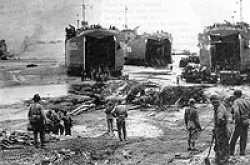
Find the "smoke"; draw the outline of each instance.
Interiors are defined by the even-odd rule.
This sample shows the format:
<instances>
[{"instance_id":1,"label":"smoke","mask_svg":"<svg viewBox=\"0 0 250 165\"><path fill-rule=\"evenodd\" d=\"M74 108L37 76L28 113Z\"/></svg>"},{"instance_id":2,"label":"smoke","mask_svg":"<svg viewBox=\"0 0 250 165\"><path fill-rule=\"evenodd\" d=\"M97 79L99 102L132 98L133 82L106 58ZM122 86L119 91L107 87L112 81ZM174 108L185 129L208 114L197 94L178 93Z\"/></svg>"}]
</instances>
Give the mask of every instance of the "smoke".
<instances>
[{"instance_id":1,"label":"smoke","mask_svg":"<svg viewBox=\"0 0 250 165\"><path fill-rule=\"evenodd\" d=\"M27 35L25 36L21 45L20 52L18 53L22 53L28 51L28 48L32 45L37 44L37 42L39 42L44 34L45 32L45 31L42 25L35 25L35 27L33 33L29 36Z\"/></svg>"},{"instance_id":2,"label":"smoke","mask_svg":"<svg viewBox=\"0 0 250 165\"><path fill-rule=\"evenodd\" d=\"M19 54L21 54L25 52L30 50L29 48L32 46L36 45L47 44L54 44L61 43L64 41L62 40L47 40L45 36L45 39L44 37L46 34L47 33L45 29L42 25L36 25L33 32L30 36L26 35L24 38L22 43L21 46Z\"/></svg>"},{"instance_id":3,"label":"smoke","mask_svg":"<svg viewBox=\"0 0 250 165\"><path fill-rule=\"evenodd\" d=\"M5 39L8 46L10 52L18 55L22 55L26 56L26 52L30 52L35 50L36 52L41 51L41 44L49 44L53 49L57 46L50 45L60 43L64 41L65 33L65 27L69 24L76 25L77 15L81 15L81 8L82 0L73 0L75 1L62 0L1 0L0 23L0 39ZM96 23L100 15L101 9L101 5L100 0L86 0L87 5L86 14L86 19L92 23ZM64 49L64 44L59 44L63 46L58 48L59 50L48 50L48 53L56 51L60 51ZM37 54L33 53L34 57Z\"/></svg>"},{"instance_id":4,"label":"smoke","mask_svg":"<svg viewBox=\"0 0 250 165\"><path fill-rule=\"evenodd\" d=\"M35 27L33 33L29 38L31 41L35 41L41 39L41 38L45 33L45 31L42 25L35 25Z\"/></svg>"}]
</instances>

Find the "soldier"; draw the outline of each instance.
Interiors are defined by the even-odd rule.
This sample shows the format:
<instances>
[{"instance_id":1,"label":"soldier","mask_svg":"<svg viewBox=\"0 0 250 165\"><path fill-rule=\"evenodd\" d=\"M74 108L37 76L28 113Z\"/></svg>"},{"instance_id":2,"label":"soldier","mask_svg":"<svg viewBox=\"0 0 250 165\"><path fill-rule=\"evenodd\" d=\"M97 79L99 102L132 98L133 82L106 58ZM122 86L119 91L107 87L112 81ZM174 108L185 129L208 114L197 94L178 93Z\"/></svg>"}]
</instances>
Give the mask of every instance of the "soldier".
<instances>
[{"instance_id":1,"label":"soldier","mask_svg":"<svg viewBox=\"0 0 250 165\"><path fill-rule=\"evenodd\" d=\"M180 83L180 76L178 74L176 77L176 84L179 85Z\"/></svg>"},{"instance_id":2,"label":"soldier","mask_svg":"<svg viewBox=\"0 0 250 165\"><path fill-rule=\"evenodd\" d=\"M34 103L32 104L31 105L28 114L29 121L33 131L34 135L34 143L37 148L38 146L38 132L40 135L40 139L41 147L45 146L44 145L45 137L44 131L45 125L45 114L44 114L42 106L39 104L40 98L41 97L37 94L35 94L33 98Z\"/></svg>"},{"instance_id":3,"label":"soldier","mask_svg":"<svg viewBox=\"0 0 250 165\"><path fill-rule=\"evenodd\" d=\"M60 132L60 135L63 135L64 131L63 119L63 115L61 111L60 110L56 108L55 111L55 115L54 113L55 117L55 134L58 135L59 135Z\"/></svg>"},{"instance_id":4,"label":"soldier","mask_svg":"<svg viewBox=\"0 0 250 165\"><path fill-rule=\"evenodd\" d=\"M245 155L245 151L247 142L248 132L249 124L250 106L250 100L242 97L242 92L241 90L237 90L234 92L234 96L235 100L233 102L232 108L232 112L234 116L235 124L235 129L232 137L230 141L230 155L234 155L235 149L235 145L238 138L240 137L240 155Z\"/></svg>"},{"instance_id":5,"label":"soldier","mask_svg":"<svg viewBox=\"0 0 250 165\"><path fill-rule=\"evenodd\" d=\"M196 150L195 147L195 141L197 140L199 133L200 130L201 132L201 126L199 120L199 113L198 115L197 108L193 105L195 104L195 100L191 98L189 101L189 107L185 109L185 113L184 118L186 127L189 133L188 142L188 151L192 150Z\"/></svg>"},{"instance_id":6,"label":"soldier","mask_svg":"<svg viewBox=\"0 0 250 165\"><path fill-rule=\"evenodd\" d=\"M119 99L118 104L114 109L113 109L111 113L116 117L116 121L117 125L118 133L120 141L127 140L127 136L126 127L125 119L128 117L126 105L125 106L126 101L120 101ZM122 137L122 132L123 134L123 140Z\"/></svg>"},{"instance_id":7,"label":"soldier","mask_svg":"<svg viewBox=\"0 0 250 165\"><path fill-rule=\"evenodd\" d=\"M214 112L214 129L213 131L215 139L215 148L214 146L215 154L215 161L217 165L226 165L228 164L229 154L229 144L230 134L228 126L228 115L225 107L221 102L218 95L212 95L210 98L210 100L213 106Z\"/></svg>"},{"instance_id":8,"label":"soldier","mask_svg":"<svg viewBox=\"0 0 250 165\"><path fill-rule=\"evenodd\" d=\"M49 134L54 131L54 118L52 110L49 110L46 114L45 112L46 119L46 123L45 132L46 130L48 134L49 132Z\"/></svg>"},{"instance_id":9,"label":"soldier","mask_svg":"<svg viewBox=\"0 0 250 165\"><path fill-rule=\"evenodd\" d=\"M65 131L65 135L70 135L71 137L71 129L73 125L72 124L72 117L71 119L70 115L67 114L67 111L64 111L64 115L62 119L63 119Z\"/></svg>"},{"instance_id":10,"label":"soldier","mask_svg":"<svg viewBox=\"0 0 250 165\"><path fill-rule=\"evenodd\" d=\"M114 107L114 104L110 101L108 101L105 111L106 115L107 127L107 133L111 134L111 135L115 134L113 132L113 117L111 113Z\"/></svg>"}]
</instances>

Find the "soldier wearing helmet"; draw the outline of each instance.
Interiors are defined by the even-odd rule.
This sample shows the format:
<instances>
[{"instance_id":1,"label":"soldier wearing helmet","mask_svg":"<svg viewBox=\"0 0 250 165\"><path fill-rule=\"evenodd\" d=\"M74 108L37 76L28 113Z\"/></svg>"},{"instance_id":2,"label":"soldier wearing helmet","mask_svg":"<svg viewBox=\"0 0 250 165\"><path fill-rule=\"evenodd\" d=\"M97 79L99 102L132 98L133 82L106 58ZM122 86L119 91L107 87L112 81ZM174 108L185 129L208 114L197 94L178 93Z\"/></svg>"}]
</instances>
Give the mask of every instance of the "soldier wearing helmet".
<instances>
[{"instance_id":1,"label":"soldier wearing helmet","mask_svg":"<svg viewBox=\"0 0 250 165\"><path fill-rule=\"evenodd\" d=\"M118 131L118 134L120 141L126 141L127 139L126 121L126 119L128 116L126 103L126 99L122 100L118 100L118 103L112 111L111 114L116 118L116 122ZM123 133L123 137L122 135Z\"/></svg>"},{"instance_id":2,"label":"soldier wearing helmet","mask_svg":"<svg viewBox=\"0 0 250 165\"><path fill-rule=\"evenodd\" d=\"M213 106L214 114L214 130L213 130L215 141L215 148L214 146L215 154L215 160L216 164L221 165L226 165L228 164L229 154L229 144L230 134L228 124L228 115L227 111L225 107L221 101L220 97L217 95L212 95L210 98L210 100Z\"/></svg>"},{"instance_id":3,"label":"soldier wearing helmet","mask_svg":"<svg viewBox=\"0 0 250 165\"><path fill-rule=\"evenodd\" d=\"M195 143L198 137L199 131L201 131L201 126L199 120L199 115L196 107L195 106L195 101L192 97L188 102L189 104L188 108L185 109L184 119L185 121L186 129L187 129L189 133L188 142L188 150L196 150L195 147Z\"/></svg>"},{"instance_id":4,"label":"soldier wearing helmet","mask_svg":"<svg viewBox=\"0 0 250 165\"><path fill-rule=\"evenodd\" d=\"M107 126L107 133L112 134L110 135L114 135L113 129L113 125L114 121L113 120L114 118L112 114L111 113L115 106L114 101L108 100L110 101L107 101L105 109L106 118Z\"/></svg>"},{"instance_id":5,"label":"soldier wearing helmet","mask_svg":"<svg viewBox=\"0 0 250 165\"><path fill-rule=\"evenodd\" d=\"M45 122L45 115L42 107L39 102L40 102L40 98L39 94L35 94L33 98L34 103L30 105L30 106L28 114L29 121L33 131L34 135L34 143L37 148L38 146L38 132L40 135L40 142L42 147L44 146L44 142L45 136L44 132Z\"/></svg>"},{"instance_id":6,"label":"soldier wearing helmet","mask_svg":"<svg viewBox=\"0 0 250 165\"><path fill-rule=\"evenodd\" d=\"M236 142L240 136L240 155L245 155L245 151L247 142L248 134L249 123L250 113L250 99L242 97L242 91L240 90L235 90L234 93L234 99L232 107L233 118L235 121L235 129L232 137L230 141L230 155L234 155Z\"/></svg>"}]
</instances>

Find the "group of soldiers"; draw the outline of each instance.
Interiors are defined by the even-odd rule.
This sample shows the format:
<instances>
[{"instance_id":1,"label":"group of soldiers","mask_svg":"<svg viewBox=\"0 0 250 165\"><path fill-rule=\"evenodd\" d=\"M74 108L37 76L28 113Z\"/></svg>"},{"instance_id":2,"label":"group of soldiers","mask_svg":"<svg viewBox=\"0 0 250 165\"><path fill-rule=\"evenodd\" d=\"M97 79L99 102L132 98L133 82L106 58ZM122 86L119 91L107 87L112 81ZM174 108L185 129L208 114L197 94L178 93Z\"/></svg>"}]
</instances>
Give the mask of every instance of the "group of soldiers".
<instances>
[{"instance_id":1,"label":"group of soldiers","mask_svg":"<svg viewBox=\"0 0 250 165\"><path fill-rule=\"evenodd\" d=\"M227 99L223 101L219 95L213 95L210 97L210 101L213 107L214 114L214 118L213 141L215 141L214 149L215 151L215 160L216 164L221 165L227 165L230 155L233 156L235 152L235 146L238 139L240 136L240 155L245 155L248 134L248 130L250 122L250 99L243 96L241 90L236 90L233 95ZM111 100L107 101L106 107L105 109L107 125L107 133L114 135L114 131L117 131L120 141L126 141L127 139L126 123L125 121L128 116L126 103L126 99L122 99L114 101ZM40 133L40 138L41 146L44 146L44 134L46 119L53 121L55 121L54 118L57 118L57 123L54 123L56 126L53 131L55 134L62 133L62 129L60 125L60 116L59 118L50 111L45 115L39 102L41 97L37 94L33 97L34 103L30 107L28 116L34 132L35 145L39 144L38 143L38 133ZM185 110L184 121L187 129L189 133L188 142L188 150L190 151L196 150L195 143L199 136L200 132L204 130L201 126L199 119L199 114L198 110L195 105L195 100L191 98L189 101L189 106ZM63 118L62 116L61 118L64 122L65 134L67 135L71 135L72 120L66 111ZM234 122L234 130L232 134L230 130L230 125L229 118L231 115ZM115 117L118 130L115 130L113 125ZM230 109L230 112L227 110Z\"/></svg>"},{"instance_id":2,"label":"group of soldiers","mask_svg":"<svg viewBox=\"0 0 250 165\"><path fill-rule=\"evenodd\" d=\"M124 100L119 100L115 103L114 101L109 100L107 103L106 109L105 109L107 125L107 133L114 135L114 125L113 127L114 118L116 118L116 122L117 130L120 142L121 141L126 141L127 139L126 123L125 120L128 116L126 104L126 101Z\"/></svg>"},{"instance_id":3,"label":"group of soldiers","mask_svg":"<svg viewBox=\"0 0 250 165\"><path fill-rule=\"evenodd\" d=\"M54 110L56 111L49 110L46 114L43 109L42 105L39 103L41 99L39 95L40 94L35 94L33 98L33 104L31 104L29 110L28 115L29 123L34 134L34 143L36 147L39 147L38 138L38 133L40 137L40 143L41 147L45 147L45 132L50 133L52 133L58 135L63 135L63 134L67 135L71 135L72 120L70 116L71 115L68 115L66 111L63 112L57 109ZM114 118L116 118L117 130L119 137L120 141L126 141L127 139L127 135L125 119L128 117L127 111L126 102L125 100L111 101L111 100L107 103L105 111L107 122L108 129L108 133L114 135L114 128L113 126Z\"/></svg>"},{"instance_id":4,"label":"group of soldiers","mask_svg":"<svg viewBox=\"0 0 250 165\"><path fill-rule=\"evenodd\" d=\"M46 114L46 118L48 119L46 125L47 126L46 130L49 134L50 132L54 133L56 135L63 135L63 134L67 135L71 135L72 120L70 116L68 114L67 116L67 111L61 111L58 109L53 110L55 111L49 110Z\"/></svg>"},{"instance_id":5,"label":"group of soldiers","mask_svg":"<svg viewBox=\"0 0 250 165\"><path fill-rule=\"evenodd\" d=\"M38 142L38 133L40 137L40 143L41 147L45 147L45 132L51 133L51 132L57 135L63 135L63 134L67 135L71 135L72 120L70 116L70 114L69 116L65 110L63 113L57 109L55 111L49 110L46 114L41 104L39 103L41 99L39 95L40 94L35 94L33 98L33 104L31 104L29 110L28 115L29 123L31 127L30 129L33 131L34 137L34 143L36 147L39 147Z\"/></svg>"},{"instance_id":6,"label":"group of soldiers","mask_svg":"<svg viewBox=\"0 0 250 165\"><path fill-rule=\"evenodd\" d=\"M83 70L85 69L82 69L81 78L82 80L91 79L89 80L101 81L106 80L111 77L111 72L109 68L109 67L100 66L98 67L94 67L89 69Z\"/></svg>"},{"instance_id":7,"label":"group of soldiers","mask_svg":"<svg viewBox=\"0 0 250 165\"><path fill-rule=\"evenodd\" d=\"M235 155L235 146L238 139L240 136L240 155L243 156L245 155L246 146L247 142L248 131L250 120L249 121L250 115L250 99L243 96L241 90L235 90L233 95L223 101L219 95L213 95L210 97L210 101L213 106L214 114L214 120L213 139L215 142L214 148L215 152L215 161L217 165L227 165L229 162L229 157ZM188 144L188 150L195 150L195 143L198 138L200 132L203 130L200 123L198 110L195 106L195 100L190 98L188 107L185 111L185 115L184 118L186 127L189 133ZM231 115L234 122L234 130L232 134L230 130L230 125L229 118ZM230 112L228 111L230 108Z\"/></svg>"}]
</instances>

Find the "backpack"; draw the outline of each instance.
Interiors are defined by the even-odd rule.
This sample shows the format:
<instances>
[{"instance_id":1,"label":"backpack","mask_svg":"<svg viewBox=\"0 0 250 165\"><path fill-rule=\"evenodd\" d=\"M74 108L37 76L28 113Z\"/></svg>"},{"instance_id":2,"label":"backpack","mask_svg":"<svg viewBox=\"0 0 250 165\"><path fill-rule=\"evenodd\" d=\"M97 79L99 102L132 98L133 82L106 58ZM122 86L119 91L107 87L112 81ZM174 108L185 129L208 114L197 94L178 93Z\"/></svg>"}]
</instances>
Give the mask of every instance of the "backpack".
<instances>
[{"instance_id":1,"label":"backpack","mask_svg":"<svg viewBox=\"0 0 250 165\"><path fill-rule=\"evenodd\" d=\"M39 123L43 120L42 119L41 109L37 108L35 103L34 106L33 104L30 108L29 117L30 122L32 125L35 124Z\"/></svg>"}]
</instances>

